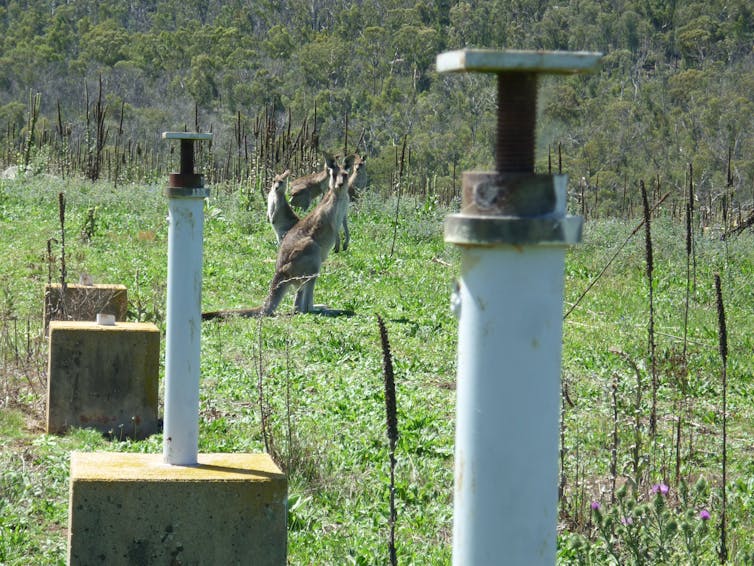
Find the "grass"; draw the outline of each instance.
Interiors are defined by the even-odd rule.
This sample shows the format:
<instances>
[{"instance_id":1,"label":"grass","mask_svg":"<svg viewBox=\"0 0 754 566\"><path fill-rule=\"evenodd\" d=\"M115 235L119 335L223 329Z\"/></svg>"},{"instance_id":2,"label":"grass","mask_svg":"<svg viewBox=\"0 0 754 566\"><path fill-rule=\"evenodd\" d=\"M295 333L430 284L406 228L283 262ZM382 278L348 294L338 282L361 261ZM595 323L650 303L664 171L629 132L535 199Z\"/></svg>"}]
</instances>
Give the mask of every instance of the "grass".
<instances>
[{"instance_id":1,"label":"grass","mask_svg":"<svg viewBox=\"0 0 754 566\"><path fill-rule=\"evenodd\" d=\"M291 316L292 298L285 299L277 317L261 320L240 319L203 324L200 452L264 451L257 384L260 370L275 453L289 473L289 559L291 564L383 564L387 562L390 472L385 420L382 357L376 314L382 315L389 332L396 380L399 437L396 449L396 550L399 562L409 564L448 564L451 550L456 323L448 304L460 252L443 242L441 224L448 210L410 197L402 199L395 253L390 255L395 202L367 193L351 212L352 245L346 253L331 254L315 287L315 302L356 313L349 317ZM703 475L711 486L704 502L716 520L720 471L720 378L713 274L720 272L728 317L729 352L728 501L730 561L741 562L754 551L754 471L752 443L754 300L749 287L754 267L751 233L723 245L711 232L697 238L697 284L690 311L686 371L679 366L686 278L682 224L661 216L653 220L655 259L655 323L659 373L657 441L648 438L647 294L641 235L633 240L564 324L563 376L569 398L564 410L565 496L561 504L559 557L561 563L598 563L606 555L589 508L594 499L609 505L613 381L618 405L618 485L637 486L631 493L639 502L651 500L650 486L661 481L670 484L671 505L678 503L680 486L674 476L674 417L680 397L679 380L688 382L680 475L692 484ZM128 288L131 320L153 320L164 332L167 232L167 203L160 186L112 186L33 177L0 184L0 252L5 259L0 274L0 496L0 564L64 564L66 551L68 454L71 450L162 451L161 434L141 442L108 442L92 431L79 430L62 437L43 435L46 345L41 336L42 289L48 278L47 240L59 237L57 193L66 192L66 257L72 282L85 270L99 283L124 283ZM203 306L206 310L255 306L263 301L274 268L275 236L264 220L264 204L257 194L247 210L234 187L214 187L206 208ZM566 304L574 301L638 221L606 220L587 224L583 244L569 251L566 267ZM634 467L636 377L634 363L645 393L639 410L640 466ZM95 225L89 242L79 237L94 207ZM699 556L714 557L714 528Z\"/></svg>"}]
</instances>

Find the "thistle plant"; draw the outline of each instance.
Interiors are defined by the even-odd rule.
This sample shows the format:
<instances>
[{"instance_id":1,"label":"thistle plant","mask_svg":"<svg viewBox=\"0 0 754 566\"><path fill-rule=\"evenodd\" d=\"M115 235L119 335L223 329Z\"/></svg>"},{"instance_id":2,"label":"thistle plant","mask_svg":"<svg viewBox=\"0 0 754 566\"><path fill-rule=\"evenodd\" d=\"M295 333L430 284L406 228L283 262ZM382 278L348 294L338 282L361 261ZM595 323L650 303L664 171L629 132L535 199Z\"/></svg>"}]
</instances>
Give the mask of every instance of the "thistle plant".
<instances>
[{"instance_id":1,"label":"thistle plant","mask_svg":"<svg viewBox=\"0 0 754 566\"><path fill-rule=\"evenodd\" d=\"M592 516L596 532L597 560L603 563L626 564L668 564L672 563L695 564L705 563L710 559L712 548L709 525L711 514L705 505L709 492L706 480L701 477L690 491L685 481L681 483L677 494L665 483L655 483L646 498L641 501L633 490L629 491L628 484L624 484L616 493L616 502L608 506L596 500L591 503ZM591 547L590 552L594 557L595 548Z\"/></svg>"},{"instance_id":2,"label":"thistle plant","mask_svg":"<svg viewBox=\"0 0 754 566\"><path fill-rule=\"evenodd\" d=\"M700 477L690 491L685 481L681 482L679 489L681 504L686 509L680 519L680 526L681 536L690 565L702 564L701 555L710 542L710 530L709 525L712 514L700 503L708 496L708 485L704 477Z\"/></svg>"}]
</instances>

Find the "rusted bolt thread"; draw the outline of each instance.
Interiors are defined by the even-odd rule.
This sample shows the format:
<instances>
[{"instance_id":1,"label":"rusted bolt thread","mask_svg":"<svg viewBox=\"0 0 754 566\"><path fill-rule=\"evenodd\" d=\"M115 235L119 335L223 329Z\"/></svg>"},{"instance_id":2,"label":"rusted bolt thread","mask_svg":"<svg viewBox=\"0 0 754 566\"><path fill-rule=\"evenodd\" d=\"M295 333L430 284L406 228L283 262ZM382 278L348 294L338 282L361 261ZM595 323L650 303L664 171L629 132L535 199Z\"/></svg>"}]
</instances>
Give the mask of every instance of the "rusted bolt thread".
<instances>
[{"instance_id":1,"label":"rusted bolt thread","mask_svg":"<svg viewBox=\"0 0 754 566\"><path fill-rule=\"evenodd\" d=\"M496 150L496 172L501 173L534 173L534 159L538 81L536 73L506 72L498 74L498 114Z\"/></svg>"},{"instance_id":2,"label":"rusted bolt thread","mask_svg":"<svg viewBox=\"0 0 754 566\"><path fill-rule=\"evenodd\" d=\"M193 174L194 170L194 147L193 140L187 139L181 139L180 142L181 153L180 158L181 162L180 167L180 174Z\"/></svg>"}]
</instances>

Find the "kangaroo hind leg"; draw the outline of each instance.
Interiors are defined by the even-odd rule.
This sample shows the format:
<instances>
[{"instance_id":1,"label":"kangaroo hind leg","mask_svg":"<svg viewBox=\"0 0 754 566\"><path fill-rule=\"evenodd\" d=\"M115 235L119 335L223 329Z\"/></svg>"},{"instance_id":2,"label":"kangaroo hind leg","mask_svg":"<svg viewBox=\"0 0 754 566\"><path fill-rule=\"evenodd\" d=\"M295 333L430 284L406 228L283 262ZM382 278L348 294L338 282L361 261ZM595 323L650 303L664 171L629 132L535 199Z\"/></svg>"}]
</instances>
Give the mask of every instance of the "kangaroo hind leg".
<instances>
[{"instance_id":1,"label":"kangaroo hind leg","mask_svg":"<svg viewBox=\"0 0 754 566\"><path fill-rule=\"evenodd\" d=\"M346 251L348 248L350 240L350 234L348 226L348 220L346 215L343 220L344 239L343 240L342 251Z\"/></svg>"},{"instance_id":2,"label":"kangaroo hind leg","mask_svg":"<svg viewBox=\"0 0 754 566\"><path fill-rule=\"evenodd\" d=\"M311 278L299 287L295 297L295 311L301 313L308 313L314 311L313 293L316 280L316 276L312 276Z\"/></svg>"}]
</instances>

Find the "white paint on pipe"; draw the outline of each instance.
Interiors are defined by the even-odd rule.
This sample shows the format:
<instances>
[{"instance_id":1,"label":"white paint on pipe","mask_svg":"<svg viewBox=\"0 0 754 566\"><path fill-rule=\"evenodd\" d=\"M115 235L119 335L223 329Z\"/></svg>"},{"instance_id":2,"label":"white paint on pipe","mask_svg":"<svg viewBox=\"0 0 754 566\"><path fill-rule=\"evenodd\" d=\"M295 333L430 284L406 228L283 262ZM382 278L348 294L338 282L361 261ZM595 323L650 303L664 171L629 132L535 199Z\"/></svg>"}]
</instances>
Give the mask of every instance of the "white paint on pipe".
<instances>
[{"instance_id":1,"label":"white paint on pipe","mask_svg":"<svg viewBox=\"0 0 754 566\"><path fill-rule=\"evenodd\" d=\"M203 238L203 209L204 199L200 197L169 197L169 211L166 354L166 372L163 455L166 463L174 465L197 465L198 452L201 304Z\"/></svg>"},{"instance_id":2,"label":"white paint on pipe","mask_svg":"<svg viewBox=\"0 0 754 566\"><path fill-rule=\"evenodd\" d=\"M458 290L460 301L458 359L453 564L457 566L479 566L504 564L533 566L554 564L556 551L558 427L560 388L563 277L565 246L539 245L515 246L499 245L494 247L462 247L462 271Z\"/></svg>"}]
</instances>

